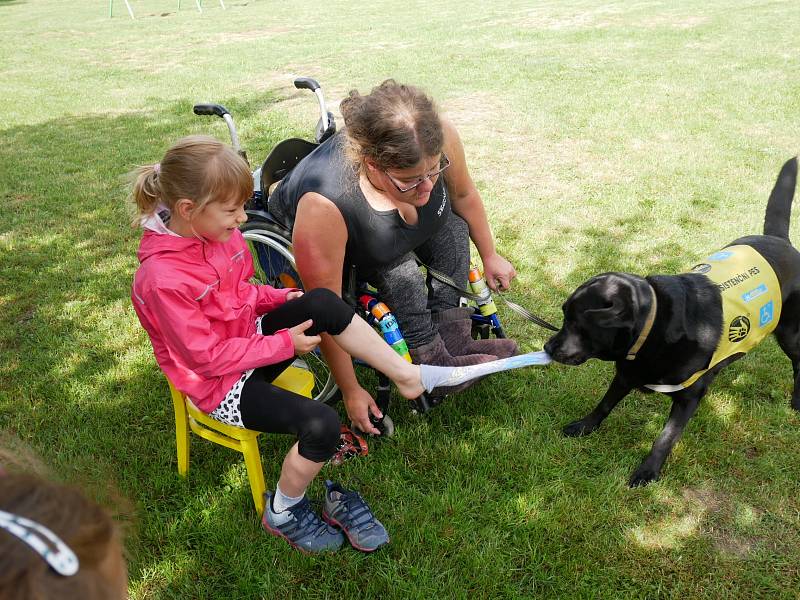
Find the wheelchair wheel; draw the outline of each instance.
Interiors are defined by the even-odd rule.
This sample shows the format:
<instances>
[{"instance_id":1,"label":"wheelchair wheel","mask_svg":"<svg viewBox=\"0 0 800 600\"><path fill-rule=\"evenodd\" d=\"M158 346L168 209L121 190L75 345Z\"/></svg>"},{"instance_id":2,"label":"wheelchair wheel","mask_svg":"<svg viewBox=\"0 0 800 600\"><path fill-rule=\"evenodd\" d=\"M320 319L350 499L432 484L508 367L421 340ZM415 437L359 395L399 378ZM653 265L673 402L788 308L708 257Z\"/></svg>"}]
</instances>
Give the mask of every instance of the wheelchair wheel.
<instances>
[{"instance_id":1,"label":"wheelchair wheel","mask_svg":"<svg viewBox=\"0 0 800 600\"><path fill-rule=\"evenodd\" d=\"M291 247L290 235L283 227L266 221L255 220L246 222L240 229L252 254L255 272L254 279L258 284L267 284L277 288L297 287L303 288L296 270ZM338 388L328 366L318 348L315 352L304 355L295 360L294 366L307 369L314 375L315 384L312 394L313 399L330 403L337 399Z\"/></svg>"}]
</instances>

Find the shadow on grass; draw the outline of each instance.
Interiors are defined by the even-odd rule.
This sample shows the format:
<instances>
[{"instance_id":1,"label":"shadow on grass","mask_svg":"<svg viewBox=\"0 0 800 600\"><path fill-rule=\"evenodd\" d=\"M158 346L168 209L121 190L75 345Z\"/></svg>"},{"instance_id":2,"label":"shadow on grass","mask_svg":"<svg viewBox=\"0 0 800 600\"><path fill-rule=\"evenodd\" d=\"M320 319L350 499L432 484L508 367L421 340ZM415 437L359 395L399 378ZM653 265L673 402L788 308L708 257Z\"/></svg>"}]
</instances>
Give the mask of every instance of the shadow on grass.
<instances>
[{"instance_id":1,"label":"shadow on grass","mask_svg":"<svg viewBox=\"0 0 800 600\"><path fill-rule=\"evenodd\" d=\"M155 365L150 346L132 310L129 298L139 232L131 227L124 203L126 188L122 175L137 165L158 160L167 146L185 134L209 131L226 140L227 131L221 121L195 118L190 100L168 104L153 112L57 119L34 127L15 127L0 132L0 159L4 165L0 195L7 208L0 217L0 250L4 267L0 276L0 428L17 433L66 479L83 481L102 502L113 502L109 483L136 504L136 520L128 540L132 584L148 587L156 597L171 597L170 589L189 586L206 567L196 564L193 543L215 543L213 528L264 542L258 528L240 455L195 439L193 445L193 468L187 481L180 479L175 468L174 423L166 382ZM242 123L286 99L269 92L248 100L223 100ZM274 479L286 448L269 440L264 446L267 477ZM161 563L173 564L174 579L150 582L145 574ZM226 590L223 574L237 570L233 564L219 572L218 591ZM213 553L199 558L205 565L213 564ZM257 145L270 146L278 139L263 139Z\"/></svg>"},{"instance_id":2,"label":"shadow on grass","mask_svg":"<svg viewBox=\"0 0 800 600\"><path fill-rule=\"evenodd\" d=\"M590 364L578 370L555 366L491 377L423 417L412 417L401 401L394 401L397 438L373 443L371 456L326 473L360 489L392 529L393 545L365 562L357 552L312 559L288 551L284 543L265 536L255 520L243 464L236 454L193 438L190 477L182 481L175 469L174 425L167 387L128 300L139 233L128 225L121 174L140 164L156 161L171 142L186 134L211 131L225 140L222 122L194 118L189 99L146 113L71 118L0 131L1 188L0 243L4 267L0 277L1 427L16 432L67 478L87 481L101 491L109 481L136 504L136 519L129 540L132 591L140 598L260 597L284 590L403 596L444 596L473 589L487 596L569 593L578 590L658 591L661 580L642 571L643 563L656 574L673 567L688 592L706 576L702 566L675 567L682 555L703 564L712 546L702 528L714 506L728 506L735 522L748 507L716 497L737 486L725 473L734 425L725 415L701 408L665 469L665 480L644 490L628 491L624 484L660 428L669 408L663 397L633 395L594 436L577 440L562 438L559 427L593 407L611 377L610 365ZM542 269L535 280L538 312L558 323L557 305L585 278L606 270L638 271L641 265L674 272L687 262L674 242L662 241L640 256L619 255L619 240L647 234L647 206L609 226L584 229L577 268L560 284ZM225 99L240 124L259 119L262 112L286 99L269 94L259 99ZM723 375L714 388L730 396L734 413L757 409L741 399L758 385ZM267 481L274 480L291 439L266 436L262 444ZM507 317L508 330L538 350L547 333ZM710 487L711 500L698 500L687 491L710 474L723 478ZM760 475L746 459L731 462L745 480ZM542 264L561 248L555 240L530 259ZM254 139L250 156L263 156L276 139ZM723 558L722 566L734 580L748 575ZM752 360L759 377L770 377L758 350ZM502 234L520 248L524 232L508 231ZM675 531L673 546L649 541ZM760 442L744 433L744 448L763 448ZM767 471L786 468L780 461L764 466ZM708 439L702 429L713 430L722 440ZM320 483L313 484L311 497L320 497Z\"/></svg>"},{"instance_id":3,"label":"shadow on grass","mask_svg":"<svg viewBox=\"0 0 800 600\"><path fill-rule=\"evenodd\" d=\"M720 579L702 593L713 598L736 590L739 560L762 559L780 546L776 570L794 578L792 563L798 555L777 531L789 524L790 539L797 540L798 522L789 513L797 507L793 492L783 495L787 487L795 490L798 471L791 458L800 418L789 406L793 381L790 362L771 339L745 359L726 369L717 379L663 469L662 481L642 489L628 490L623 487L630 472L647 453L666 420L671 402L667 395L632 393L590 437L564 441L566 455L559 458L582 463L570 469L576 481L614 471L619 476L617 493L632 500L649 502L650 507L627 522L621 530L637 560L664 563L667 557L715 561L720 569ZM686 255L679 243L668 240L652 243L641 253L624 254L619 251L627 241L653 237L659 226L646 203L640 203L637 212L581 230L582 242L573 249L577 266L561 282L547 281L546 268L537 274L538 306L558 306L582 281L602 272L621 271L643 275L681 273L697 257ZM555 366L566 381L574 377L574 383L562 382L577 392L563 398L561 425L587 414L601 398L613 374L613 364L593 361L579 369ZM671 590L697 595L703 586L671 565L676 575ZM564 251L563 240L553 239L528 263L544 265ZM686 213L673 217L689 230L701 226L688 207ZM777 504L762 488L771 479L785 498ZM500 234L514 243L522 234L509 226ZM776 432L770 444L763 444L764 430ZM785 593L772 581L765 586L778 595ZM552 309L543 316L555 323L560 321ZM787 495L791 506L788 513L781 509ZM761 211L766 205L766 197L754 205ZM634 584L627 592L642 593ZM733 238L750 233L733 231ZM709 209L708 201L698 209Z\"/></svg>"}]
</instances>

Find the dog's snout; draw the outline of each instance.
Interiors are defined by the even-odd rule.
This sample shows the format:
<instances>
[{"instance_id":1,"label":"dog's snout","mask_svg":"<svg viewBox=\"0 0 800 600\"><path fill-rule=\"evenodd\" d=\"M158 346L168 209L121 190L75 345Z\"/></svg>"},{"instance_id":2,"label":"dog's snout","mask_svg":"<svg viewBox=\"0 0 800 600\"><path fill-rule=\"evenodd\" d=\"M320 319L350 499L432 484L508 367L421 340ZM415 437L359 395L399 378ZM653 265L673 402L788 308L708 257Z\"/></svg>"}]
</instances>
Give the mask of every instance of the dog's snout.
<instances>
[{"instance_id":1,"label":"dog's snout","mask_svg":"<svg viewBox=\"0 0 800 600\"><path fill-rule=\"evenodd\" d=\"M585 350L578 335L571 334L563 328L548 340L544 346L544 350L557 362L569 365L577 365L583 363L587 358Z\"/></svg>"},{"instance_id":2,"label":"dog's snout","mask_svg":"<svg viewBox=\"0 0 800 600\"><path fill-rule=\"evenodd\" d=\"M565 335L565 331L562 329L556 333L542 346L547 354L554 357L563 352L563 347Z\"/></svg>"}]
</instances>

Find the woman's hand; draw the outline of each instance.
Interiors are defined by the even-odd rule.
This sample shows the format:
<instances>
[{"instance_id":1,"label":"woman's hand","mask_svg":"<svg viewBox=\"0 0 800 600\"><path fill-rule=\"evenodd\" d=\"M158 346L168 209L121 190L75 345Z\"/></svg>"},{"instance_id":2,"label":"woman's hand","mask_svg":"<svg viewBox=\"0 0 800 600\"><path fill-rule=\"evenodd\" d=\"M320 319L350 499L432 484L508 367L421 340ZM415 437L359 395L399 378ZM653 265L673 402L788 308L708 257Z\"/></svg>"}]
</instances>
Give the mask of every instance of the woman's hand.
<instances>
[{"instance_id":1,"label":"woman's hand","mask_svg":"<svg viewBox=\"0 0 800 600\"><path fill-rule=\"evenodd\" d=\"M298 356L312 351L318 346L322 338L318 335L307 336L304 332L312 326L313 321L310 319L306 321L288 329L294 346L295 352Z\"/></svg>"},{"instance_id":2,"label":"woman's hand","mask_svg":"<svg viewBox=\"0 0 800 600\"><path fill-rule=\"evenodd\" d=\"M511 280L517 275L514 267L503 257L496 253L494 240L480 195L468 171L463 146L455 127L446 119L442 119L445 141L444 150L451 163L445 177L451 197L453 211L467 222L470 236L482 258L485 279L489 288L493 291L503 291L509 288Z\"/></svg>"},{"instance_id":3,"label":"woman's hand","mask_svg":"<svg viewBox=\"0 0 800 600\"><path fill-rule=\"evenodd\" d=\"M376 435L380 435L380 431L372 424L369 417L370 413L377 418L382 418L382 414L372 396L365 390L359 386L355 389L351 390L347 393L343 392L343 399L348 416L354 425L363 432Z\"/></svg>"},{"instance_id":4,"label":"woman's hand","mask_svg":"<svg viewBox=\"0 0 800 600\"><path fill-rule=\"evenodd\" d=\"M287 293L285 298L287 302L291 300L299 298L304 295L302 290L295 290Z\"/></svg>"},{"instance_id":5,"label":"woman's hand","mask_svg":"<svg viewBox=\"0 0 800 600\"><path fill-rule=\"evenodd\" d=\"M489 288L493 291L504 291L509 289L511 281L517 274L512 264L499 254L495 253L487 257L482 257L484 276L486 282Z\"/></svg>"}]
</instances>

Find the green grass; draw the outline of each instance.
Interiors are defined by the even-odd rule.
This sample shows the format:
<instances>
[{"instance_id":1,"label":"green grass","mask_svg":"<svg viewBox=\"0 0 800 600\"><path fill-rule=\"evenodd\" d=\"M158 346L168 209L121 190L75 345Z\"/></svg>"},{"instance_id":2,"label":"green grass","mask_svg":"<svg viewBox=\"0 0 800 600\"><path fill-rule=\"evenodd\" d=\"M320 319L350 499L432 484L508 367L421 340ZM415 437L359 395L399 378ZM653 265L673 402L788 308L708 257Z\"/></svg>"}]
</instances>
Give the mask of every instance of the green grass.
<instances>
[{"instance_id":1,"label":"green grass","mask_svg":"<svg viewBox=\"0 0 800 600\"><path fill-rule=\"evenodd\" d=\"M217 100L233 111L250 158L260 161L275 142L290 135L308 136L317 109L312 97L290 87L293 74L316 76L334 105L353 86L364 92L388 76L429 90L462 133L472 174L482 192L500 248L520 272L512 297L556 322L561 302L583 279L602 271L677 272L737 236L760 231L767 196L782 161L797 152L800 108L800 5L790 2L455 2L375 2L229 1L227 12L208 0L201 16L190 2L131 0L138 18L132 22L120 1L111 20L104 2L0 0L0 86L4 98L0 147L0 427L29 443L66 481L77 481L106 503L121 495L132 503L127 531L131 598L413 597L628 598L794 598L800 586L800 419L789 407L792 368L771 339L720 376L665 466L662 481L642 489L627 489L627 477L648 450L669 409L665 396L633 394L592 437L567 440L559 428L593 407L613 373L608 364L536 369L494 376L424 417L415 417L399 398L392 407L398 435L373 444L368 457L322 473L360 489L391 532L392 545L370 557L347 549L333 556L308 558L263 533L255 517L242 462L236 454L194 439L189 479L177 477L172 414L166 386L128 300L139 233L127 227L124 174L138 164L156 161L171 142L193 131L227 137L223 122L193 117L192 103ZM269 486L291 439L269 435L261 446ZM540 349L547 333L505 314L506 328L528 349ZM800 244L797 216L791 234Z\"/></svg>"}]
</instances>

